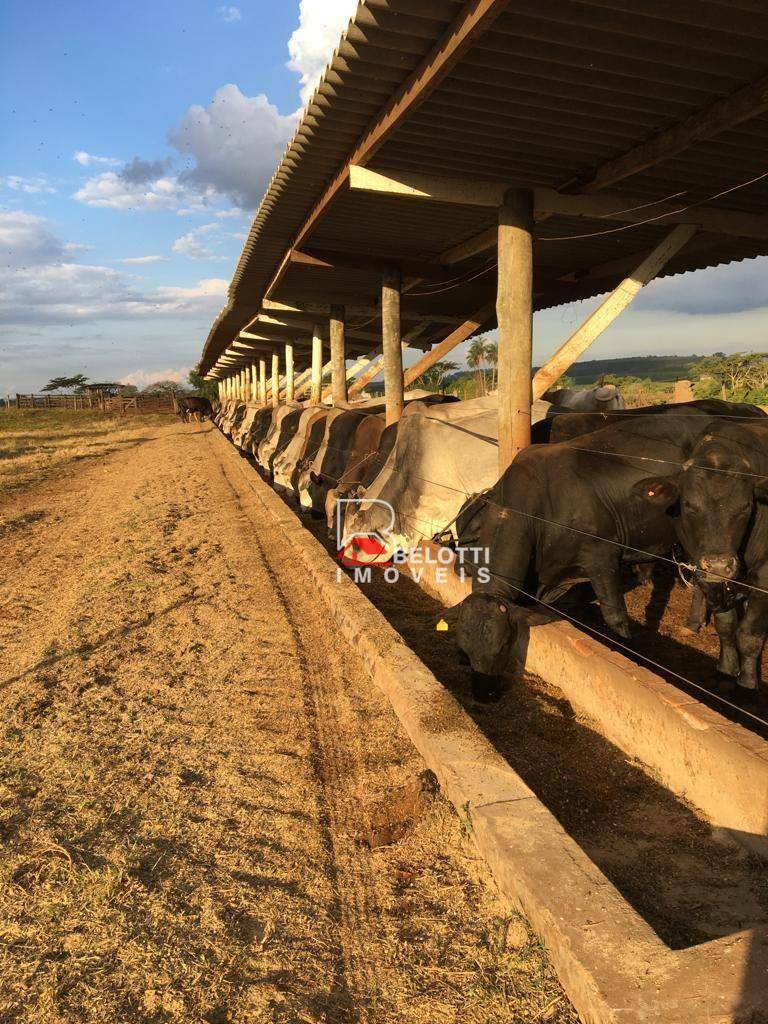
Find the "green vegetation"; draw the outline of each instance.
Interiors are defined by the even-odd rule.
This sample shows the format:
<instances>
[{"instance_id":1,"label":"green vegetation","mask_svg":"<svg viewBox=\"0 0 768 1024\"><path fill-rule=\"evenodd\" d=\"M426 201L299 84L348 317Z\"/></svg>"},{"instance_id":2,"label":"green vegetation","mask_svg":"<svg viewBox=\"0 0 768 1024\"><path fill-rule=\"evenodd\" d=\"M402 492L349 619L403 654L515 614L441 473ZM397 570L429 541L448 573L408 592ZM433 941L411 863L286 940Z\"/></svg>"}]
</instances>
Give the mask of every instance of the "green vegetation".
<instances>
[{"instance_id":1,"label":"green vegetation","mask_svg":"<svg viewBox=\"0 0 768 1024\"><path fill-rule=\"evenodd\" d=\"M217 382L213 380L205 380L195 368L188 374L188 382L191 386L192 390L192 394L207 398L212 402L218 398L218 393Z\"/></svg>"},{"instance_id":2,"label":"green vegetation","mask_svg":"<svg viewBox=\"0 0 768 1024\"><path fill-rule=\"evenodd\" d=\"M459 364L451 361L441 361L436 363L416 380L413 385L413 388L432 392L444 393L448 379L459 369Z\"/></svg>"},{"instance_id":3,"label":"green vegetation","mask_svg":"<svg viewBox=\"0 0 768 1024\"><path fill-rule=\"evenodd\" d=\"M54 377L42 388L42 392L67 391L71 391L81 394L88 380L82 373L68 377L64 376Z\"/></svg>"},{"instance_id":4,"label":"green vegetation","mask_svg":"<svg viewBox=\"0 0 768 1024\"><path fill-rule=\"evenodd\" d=\"M695 389L696 398L717 397L738 401L745 401L760 405L768 405L768 355L757 353L736 353L729 355L718 353L713 356L702 359L693 368L695 376L698 380Z\"/></svg>"}]
</instances>

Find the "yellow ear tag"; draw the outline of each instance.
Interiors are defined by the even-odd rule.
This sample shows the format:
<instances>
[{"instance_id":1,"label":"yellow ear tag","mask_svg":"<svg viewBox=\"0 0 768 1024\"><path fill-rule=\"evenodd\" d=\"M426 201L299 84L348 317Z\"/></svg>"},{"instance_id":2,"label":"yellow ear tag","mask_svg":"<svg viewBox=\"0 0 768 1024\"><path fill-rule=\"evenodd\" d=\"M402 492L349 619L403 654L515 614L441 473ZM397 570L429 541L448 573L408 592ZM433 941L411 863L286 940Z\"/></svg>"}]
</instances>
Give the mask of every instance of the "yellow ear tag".
<instances>
[{"instance_id":1,"label":"yellow ear tag","mask_svg":"<svg viewBox=\"0 0 768 1024\"><path fill-rule=\"evenodd\" d=\"M449 625L444 619L440 619L436 625L436 631L444 632L449 630Z\"/></svg>"}]
</instances>

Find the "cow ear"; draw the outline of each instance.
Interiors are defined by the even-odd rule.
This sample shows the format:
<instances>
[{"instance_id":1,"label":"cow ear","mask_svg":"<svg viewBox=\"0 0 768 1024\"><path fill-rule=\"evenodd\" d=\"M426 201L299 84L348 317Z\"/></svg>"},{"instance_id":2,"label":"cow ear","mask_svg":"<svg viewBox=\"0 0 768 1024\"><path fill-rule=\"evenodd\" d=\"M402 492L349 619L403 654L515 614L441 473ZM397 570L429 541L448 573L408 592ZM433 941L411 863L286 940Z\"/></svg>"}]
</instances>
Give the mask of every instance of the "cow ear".
<instances>
[{"instance_id":1,"label":"cow ear","mask_svg":"<svg viewBox=\"0 0 768 1024\"><path fill-rule=\"evenodd\" d=\"M463 602L449 608L445 608L435 616L433 624L435 629L438 629L443 623L449 626L454 626L458 620L461 607Z\"/></svg>"},{"instance_id":2,"label":"cow ear","mask_svg":"<svg viewBox=\"0 0 768 1024\"><path fill-rule=\"evenodd\" d=\"M668 508L674 504L679 498L679 487L675 477L652 477L638 481L633 488L634 494L644 501L657 507Z\"/></svg>"},{"instance_id":3,"label":"cow ear","mask_svg":"<svg viewBox=\"0 0 768 1024\"><path fill-rule=\"evenodd\" d=\"M555 621L558 617L556 613L551 610L544 608L533 608L516 606L512 606L509 611L509 617L511 622L518 625L525 625L530 627L541 625Z\"/></svg>"}]
</instances>

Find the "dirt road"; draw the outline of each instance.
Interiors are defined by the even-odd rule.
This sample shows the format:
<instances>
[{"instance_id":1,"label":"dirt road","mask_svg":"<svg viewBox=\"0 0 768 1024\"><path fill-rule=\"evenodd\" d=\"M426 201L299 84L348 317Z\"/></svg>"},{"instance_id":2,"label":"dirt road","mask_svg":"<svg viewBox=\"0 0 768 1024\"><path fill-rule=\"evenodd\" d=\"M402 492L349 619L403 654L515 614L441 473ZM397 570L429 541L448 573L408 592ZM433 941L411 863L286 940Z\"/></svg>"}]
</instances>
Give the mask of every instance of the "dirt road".
<instances>
[{"instance_id":1,"label":"dirt road","mask_svg":"<svg viewBox=\"0 0 768 1024\"><path fill-rule=\"evenodd\" d=\"M212 1024L399 1022L576 1021L544 955L521 921L504 908L448 805L431 791L420 761L388 706L331 626L328 614L243 478L237 455L210 426L154 425L61 478L36 483L6 499L0 511L0 646L3 650L0 715L0 1020L40 1022L208 1022Z\"/></svg>"}]
</instances>

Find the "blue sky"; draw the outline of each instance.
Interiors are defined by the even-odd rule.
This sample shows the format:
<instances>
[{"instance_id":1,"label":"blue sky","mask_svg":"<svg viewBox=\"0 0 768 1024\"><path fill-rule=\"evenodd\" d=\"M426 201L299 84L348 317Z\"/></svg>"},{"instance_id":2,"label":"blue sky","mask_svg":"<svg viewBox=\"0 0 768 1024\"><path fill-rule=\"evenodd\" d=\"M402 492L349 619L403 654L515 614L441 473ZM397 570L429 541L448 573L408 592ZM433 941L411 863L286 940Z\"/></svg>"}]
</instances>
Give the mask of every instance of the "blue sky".
<instances>
[{"instance_id":1,"label":"blue sky","mask_svg":"<svg viewBox=\"0 0 768 1024\"><path fill-rule=\"evenodd\" d=\"M220 308L253 211L293 129L296 113L312 88L355 5L355 0L265 0L228 5L200 2L45 2L5 0L0 17L0 250L6 272L0 290L0 393L37 389L54 373L83 372L92 379L131 379L140 384L184 372L195 363L212 318ZM635 309L606 333L589 355L765 348L767 277L763 260L651 285ZM582 303L536 316L537 358L544 358L590 308Z\"/></svg>"}]
</instances>

